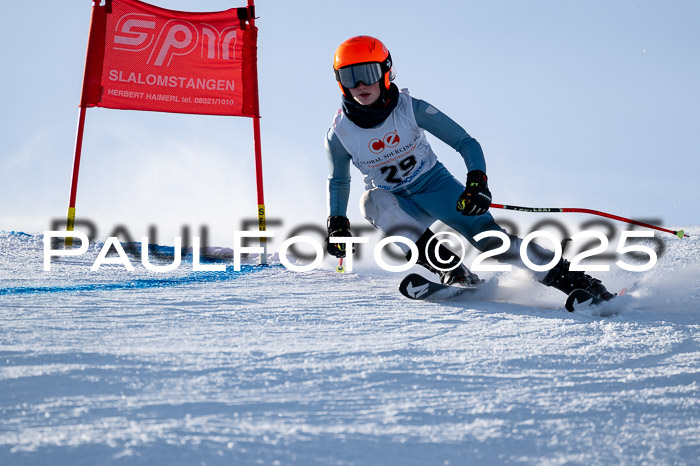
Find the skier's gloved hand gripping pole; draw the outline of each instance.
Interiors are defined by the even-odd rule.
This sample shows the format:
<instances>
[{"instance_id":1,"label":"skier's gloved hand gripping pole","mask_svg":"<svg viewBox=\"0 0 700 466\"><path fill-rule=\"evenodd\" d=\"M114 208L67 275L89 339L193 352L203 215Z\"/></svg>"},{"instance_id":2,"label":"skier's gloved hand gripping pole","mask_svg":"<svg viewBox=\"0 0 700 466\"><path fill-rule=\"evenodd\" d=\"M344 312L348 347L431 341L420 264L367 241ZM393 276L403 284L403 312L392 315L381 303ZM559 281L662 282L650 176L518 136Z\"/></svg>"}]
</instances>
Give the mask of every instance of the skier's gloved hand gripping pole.
<instances>
[{"instance_id":1,"label":"skier's gloved hand gripping pole","mask_svg":"<svg viewBox=\"0 0 700 466\"><path fill-rule=\"evenodd\" d=\"M482 170L473 170L468 172L466 180L466 186L464 191L457 200L457 210L463 214L468 216L479 215L486 213L491 205L492 197L487 185L487 176Z\"/></svg>"},{"instance_id":2,"label":"skier's gloved hand gripping pole","mask_svg":"<svg viewBox=\"0 0 700 466\"><path fill-rule=\"evenodd\" d=\"M328 234L326 242L326 247L329 254L339 259L339 263L336 269L337 272L344 273L345 269L343 263L343 259L346 255L346 245L342 243L333 243L329 240L334 237L351 237L352 235L350 231L350 222L346 217L340 216L330 216L327 221L327 228Z\"/></svg>"}]
</instances>

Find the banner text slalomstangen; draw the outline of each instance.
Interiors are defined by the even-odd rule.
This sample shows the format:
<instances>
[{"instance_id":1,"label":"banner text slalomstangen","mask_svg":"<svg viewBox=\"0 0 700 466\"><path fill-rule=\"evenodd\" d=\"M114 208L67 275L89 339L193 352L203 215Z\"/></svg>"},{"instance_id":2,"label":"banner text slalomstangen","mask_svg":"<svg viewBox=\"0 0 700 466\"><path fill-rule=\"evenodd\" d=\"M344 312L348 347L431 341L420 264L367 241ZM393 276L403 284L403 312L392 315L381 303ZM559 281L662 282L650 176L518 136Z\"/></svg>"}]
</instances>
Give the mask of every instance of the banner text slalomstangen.
<instances>
[{"instance_id":1,"label":"banner text slalomstangen","mask_svg":"<svg viewBox=\"0 0 700 466\"><path fill-rule=\"evenodd\" d=\"M259 117L255 84L256 80L257 28L249 23L252 13L251 8L237 8L211 13L180 12L157 7L135 0L107 0L105 5L95 7L88 48L86 72L81 106L180 113Z\"/></svg>"}]
</instances>

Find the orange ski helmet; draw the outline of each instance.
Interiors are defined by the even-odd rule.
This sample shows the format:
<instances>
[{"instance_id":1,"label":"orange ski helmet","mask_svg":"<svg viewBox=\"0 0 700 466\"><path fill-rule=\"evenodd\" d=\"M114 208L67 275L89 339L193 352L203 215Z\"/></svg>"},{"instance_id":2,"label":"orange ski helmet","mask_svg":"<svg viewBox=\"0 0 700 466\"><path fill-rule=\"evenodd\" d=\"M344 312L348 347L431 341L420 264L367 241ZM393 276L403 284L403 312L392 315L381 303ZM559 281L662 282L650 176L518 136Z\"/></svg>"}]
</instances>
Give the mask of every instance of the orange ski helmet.
<instances>
[{"instance_id":1,"label":"orange ski helmet","mask_svg":"<svg viewBox=\"0 0 700 466\"><path fill-rule=\"evenodd\" d=\"M340 44L336 51L333 65L335 76L344 95L350 96L348 89L356 87L361 82L367 85L371 85L383 79L383 91L389 90L390 83L395 77L391 56L387 48L380 40L370 36L354 36Z\"/></svg>"}]
</instances>

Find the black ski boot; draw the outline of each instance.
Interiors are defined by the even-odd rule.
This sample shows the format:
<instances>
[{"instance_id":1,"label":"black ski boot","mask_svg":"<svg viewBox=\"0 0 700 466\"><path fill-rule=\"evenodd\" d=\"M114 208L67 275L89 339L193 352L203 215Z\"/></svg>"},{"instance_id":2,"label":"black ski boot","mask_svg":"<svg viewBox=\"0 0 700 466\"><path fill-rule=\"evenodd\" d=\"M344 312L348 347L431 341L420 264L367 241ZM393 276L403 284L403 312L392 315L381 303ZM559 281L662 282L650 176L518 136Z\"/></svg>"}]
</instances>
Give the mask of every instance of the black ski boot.
<instances>
[{"instance_id":1,"label":"black ski boot","mask_svg":"<svg viewBox=\"0 0 700 466\"><path fill-rule=\"evenodd\" d=\"M417 264L422 266L431 272L439 275L441 283L445 285L473 286L482 282L479 277L462 264L455 267L462 259L442 244L439 247L439 257L445 260L449 259L447 263L437 258L434 244L429 247L429 240L435 235L429 228L423 234L416 243L419 253ZM409 261L411 257L410 250L406 257ZM439 267L441 268L436 268L431 263ZM452 269L450 270L440 270L442 269Z\"/></svg>"},{"instance_id":2,"label":"black ski boot","mask_svg":"<svg viewBox=\"0 0 700 466\"><path fill-rule=\"evenodd\" d=\"M553 268L549 272L541 282L545 285L553 287L568 295L575 289L582 289L601 299L606 301L612 299L615 295L607 291L601 281L588 275L583 272L569 270L570 262L562 258L559 263Z\"/></svg>"}]
</instances>

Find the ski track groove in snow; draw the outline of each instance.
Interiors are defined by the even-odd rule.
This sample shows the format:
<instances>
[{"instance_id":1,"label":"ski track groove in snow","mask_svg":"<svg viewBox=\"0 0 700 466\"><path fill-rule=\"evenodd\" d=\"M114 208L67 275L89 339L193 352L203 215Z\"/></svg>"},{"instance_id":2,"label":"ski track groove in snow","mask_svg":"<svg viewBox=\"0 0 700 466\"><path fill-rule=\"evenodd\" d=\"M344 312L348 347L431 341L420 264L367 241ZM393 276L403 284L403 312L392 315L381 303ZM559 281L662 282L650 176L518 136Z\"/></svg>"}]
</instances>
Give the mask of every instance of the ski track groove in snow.
<instances>
[{"instance_id":1,"label":"ski track groove in snow","mask_svg":"<svg viewBox=\"0 0 700 466\"><path fill-rule=\"evenodd\" d=\"M612 290L626 286L631 290L603 317L592 311L570 314L563 310L563 296L514 274L488 276L489 286L480 300L461 299L436 303L408 301L397 293L400 276L359 264L356 271L339 276L328 263L325 269L299 274L279 267L253 268L196 278L187 263L164 277L180 281L164 286L148 286L148 280L163 280L134 261L137 271L129 274L121 266L105 266L93 274L88 271L100 248L93 245L85 257L55 260L51 272L42 272L42 237L0 231L0 464L416 464L697 464L700 453L699 362L700 228L690 228L686 239L664 238L666 252L654 269L642 275L617 270L601 277ZM109 290L90 286L97 284L116 285ZM141 285L121 288L127 281Z\"/></svg>"}]
</instances>

